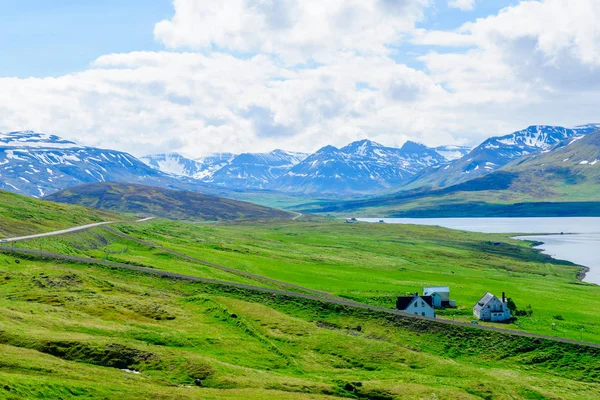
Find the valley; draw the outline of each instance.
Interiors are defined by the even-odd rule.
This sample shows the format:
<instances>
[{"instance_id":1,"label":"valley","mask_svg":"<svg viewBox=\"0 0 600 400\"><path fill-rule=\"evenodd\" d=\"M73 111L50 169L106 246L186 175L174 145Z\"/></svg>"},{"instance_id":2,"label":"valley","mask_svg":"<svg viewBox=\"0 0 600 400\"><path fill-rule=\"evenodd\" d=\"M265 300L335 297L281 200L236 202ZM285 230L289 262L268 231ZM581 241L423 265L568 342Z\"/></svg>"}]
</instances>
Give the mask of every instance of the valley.
<instances>
[{"instance_id":1,"label":"valley","mask_svg":"<svg viewBox=\"0 0 600 400\"><path fill-rule=\"evenodd\" d=\"M41 200L0 191L0 302L8 311L0 317L0 348L6 356L0 365L1 393L13 399L100 397L140 398L323 398L393 399L430 397L451 399L502 398L598 398L600 358L600 298L597 285L579 281L585 269L567 261L556 260L532 247L538 243L515 240L505 233L478 233L421 225L346 223L339 217L380 215L389 217L574 216L600 215L598 162L600 132L586 126L573 129L538 127L488 141L473 150L448 146L433 148L410 142L396 150L364 139L339 149L329 145L310 155L277 150L269 153L220 154L193 161L174 154L145 157L144 162L114 153L118 168L95 160L94 151L112 157L108 151L85 148L53 136L17 133L28 146L27 152L10 141L2 174L24 174L20 167L41 172L40 159L50 167L40 176L59 190ZM457 308L437 309L435 319L414 316L396 309L397 296L411 295L431 286L448 286ZM487 292L507 295L520 313L506 323L478 321L473 325L473 305ZM492 142L510 147L492 167L461 171L461 164L470 157L483 163ZM45 159L58 150L67 150L68 165ZM29 180L31 195L40 197L47 187ZM96 178L86 165L95 163L104 176ZM35 235L60 230L57 235Z\"/></svg>"},{"instance_id":2,"label":"valley","mask_svg":"<svg viewBox=\"0 0 600 400\"><path fill-rule=\"evenodd\" d=\"M0 123L0 400L598 400L600 395L600 125L597 106L600 99L600 0L373 0L351 1L250 0L60 1L21 0L1 3Z\"/></svg>"},{"instance_id":3,"label":"valley","mask_svg":"<svg viewBox=\"0 0 600 400\"><path fill-rule=\"evenodd\" d=\"M563 337L600 344L600 331L592 314L599 308L588 304L598 286L576 283L578 267L557 262L531 250L527 243L496 235L459 232L434 227L355 224L304 218L296 221L232 222L216 224L193 224L156 219L144 222L122 222L75 233L20 242L18 247L31 250L27 255L11 252L0 255L0 301L9 311L0 317L0 344L4 357L0 373L5 393L15 398L71 397L78 395L132 398L142 395L165 398L265 398L386 398L431 396L451 399L487 396L560 396L566 399L597 395L596 370L600 357L596 348L478 329L487 326ZM449 284L460 308L437 317L467 322L467 326L438 324L433 321L379 311L381 307L391 311L395 296L433 284ZM479 328L469 326L470 307L484 290L505 290L521 308L530 303L535 315L512 325L482 323ZM98 260L84 263L51 258L53 253ZM198 277L199 281L160 278L163 272ZM232 274L209 265L224 265L240 273ZM575 307L578 298L590 307ZM491 242L502 241L501 251ZM549 328L556 321L558 332Z\"/></svg>"}]
</instances>

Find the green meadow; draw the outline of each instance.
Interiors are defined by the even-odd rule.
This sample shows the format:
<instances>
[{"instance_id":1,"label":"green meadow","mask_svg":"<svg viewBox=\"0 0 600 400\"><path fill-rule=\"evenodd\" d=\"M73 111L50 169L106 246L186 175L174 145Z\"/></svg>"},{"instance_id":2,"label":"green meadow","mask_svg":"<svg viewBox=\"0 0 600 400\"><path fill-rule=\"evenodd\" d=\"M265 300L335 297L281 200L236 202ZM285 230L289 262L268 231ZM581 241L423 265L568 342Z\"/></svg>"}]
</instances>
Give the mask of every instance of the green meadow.
<instances>
[{"instance_id":1,"label":"green meadow","mask_svg":"<svg viewBox=\"0 0 600 400\"><path fill-rule=\"evenodd\" d=\"M530 306L533 314L496 327L600 343L600 293L597 286L579 282L580 267L552 259L532 249L530 244L501 235L461 232L435 227L361 223L351 224L320 218L209 223L188 223L159 219L137 224L120 216L17 197L18 212L0 208L0 218L6 236L25 234L39 232L103 220L122 221L109 225L117 233L101 228L19 242L11 246L34 250L34 254L22 255L0 251L0 399L142 399L343 399L592 399L600 397L600 348L446 324L291 296L233 287L227 282L309 294L317 291L379 307L393 308L396 296L412 293L430 285L449 285L458 309L439 311L438 317L470 323L472 306L487 290L499 295L503 290L522 310ZM44 252L89 258L216 280L224 283L188 282L96 263L68 262L41 257Z\"/></svg>"},{"instance_id":2,"label":"green meadow","mask_svg":"<svg viewBox=\"0 0 600 400\"><path fill-rule=\"evenodd\" d=\"M421 398L442 399L558 399L597 398L600 394L600 350L550 341L434 324L428 321L397 317L313 301L281 297L222 286L180 282L125 270L24 258L17 264L14 257L0 255L0 350L0 397L14 399L80 398L231 399L323 399L346 398L371 399Z\"/></svg>"},{"instance_id":3,"label":"green meadow","mask_svg":"<svg viewBox=\"0 0 600 400\"><path fill-rule=\"evenodd\" d=\"M503 291L522 309L532 306L532 317L521 317L510 324L487 324L500 327L574 339L600 342L600 287L577 280L581 268L566 262L557 261L532 249L530 243L511 239L506 235L462 232L436 227L368 223L349 224L321 219L311 220L206 224L192 224L160 220L143 223L121 223L112 227L135 238L142 239L157 247L149 247L118 236L99 228L86 232L25 241L19 246L71 255L76 255L155 268L183 274L269 287L277 286L188 261L163 251L167 249L244 272L251 273L372 305L393 308L397 296L421 291L424 286L449 286L459 308L440 311L438 317L468 322L472 321L472 306L488 291L500 296Z\"/></svg>"},{"instance_id":4,"label":"green meadow","mask_svg":"<svg viewBox=\"0 0 600 400\"><path fill-rule=\"evenodd\" d=\"M7 192L0 191L0 237L7 237L32 234L68 228L74 226L106 221L130 220L130 218L123 215L100 210L89 209L84 207L56 203L30 198Z\"/></svg>"}]
</instances>

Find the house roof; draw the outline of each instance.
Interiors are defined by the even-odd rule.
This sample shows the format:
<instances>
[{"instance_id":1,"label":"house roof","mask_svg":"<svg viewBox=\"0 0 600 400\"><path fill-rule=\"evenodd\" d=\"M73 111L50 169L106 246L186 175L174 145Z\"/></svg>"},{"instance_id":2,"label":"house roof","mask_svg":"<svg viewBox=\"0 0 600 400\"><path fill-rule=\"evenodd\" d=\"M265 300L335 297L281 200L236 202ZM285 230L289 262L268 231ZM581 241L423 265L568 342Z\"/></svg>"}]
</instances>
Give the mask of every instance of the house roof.
<instances>
[{"instance_id":1,"label":"house roof","mask_svg":"<svg viewBox=\"0 0 600 400\"><path fill-rule=\"evenodd\" d=\"M434 292L439 293L443 293L447 292L448 293L450 292L450 288L446 286L442 287L424 287L423 289L424 293L430 293Z\"/></svg>"},{"instance_id":2,"label":"house roof","mask_svg":"<svg viewBox=\"0 0 600 400\"><path fill-rule=\"evenodd\" d=\"M397 309L402 310L406 310L415 299L422 299L427 304L431 307L433 308L433 300L432 296L423 296L414 295L410 296L399 296L396 303Z\"/></svg>"},{"instance_id":3,"label":"house roof","mask_svg":"<svg viewBox=\"0 0 600 400\"><path fill-rule=\"evenodd\" d=\"M474 310L480 310L486 306L492 299L497 298L492 293L488 292L474 305Z\"/></svg>"}]
</instances>

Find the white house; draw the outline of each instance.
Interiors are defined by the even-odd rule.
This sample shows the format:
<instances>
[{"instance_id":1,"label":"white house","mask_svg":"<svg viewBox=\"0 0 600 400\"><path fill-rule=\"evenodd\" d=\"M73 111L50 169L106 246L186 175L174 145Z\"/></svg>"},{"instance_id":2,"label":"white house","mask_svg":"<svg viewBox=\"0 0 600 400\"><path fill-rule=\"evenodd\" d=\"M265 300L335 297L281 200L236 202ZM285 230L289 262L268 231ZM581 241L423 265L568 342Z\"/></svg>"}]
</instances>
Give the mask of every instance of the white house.
<instances>
[{"instance_id":1,"label":"white house","mask_svg":"<svg viewBox=\"0 0 600 400\"><path fill-rule=\"evenodd\" d=\"M456 307L456 302L450 299L450 291L449 287L424 287L423 290L423 296L433 296L433 305L435 308L450 307Z\"/></svg>"},{"instance_id":2,"label":"white house","mask_svg":"<svg viewBox=\"0 0 600 400\"><path fill-rule=\"evenodd\" d=\"M433 306L433 300L431 296L420 296L416 293L411 296L402 296L398 297L396 305L396 309L412 314L426 317L435 318L435 312Z\"/></svg>"},{"instance_id":3,"label":"white house","mask_svg":"<svg viewBox=\"0 0 600 400\"><path fill-rule=\"evenodd\" d=\"M502 294L502 298L500 299L488 292L474 305L473 312L475 317L482 321L501 322L510 319L510 312L504 291Z\"/></svg>"}]
</instances>

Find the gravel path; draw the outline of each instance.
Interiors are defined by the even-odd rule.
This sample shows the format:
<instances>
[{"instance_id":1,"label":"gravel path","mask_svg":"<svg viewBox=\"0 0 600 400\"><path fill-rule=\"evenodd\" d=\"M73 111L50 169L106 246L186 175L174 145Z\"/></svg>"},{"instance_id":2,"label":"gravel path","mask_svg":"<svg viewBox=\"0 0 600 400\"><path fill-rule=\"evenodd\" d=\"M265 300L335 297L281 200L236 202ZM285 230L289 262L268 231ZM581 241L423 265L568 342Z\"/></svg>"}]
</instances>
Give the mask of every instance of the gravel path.
<instances>
[{"instance_id":1,"label":"gravel path","mask_svg":"<svg viewBox=\"0 0 600 400\"><path fill-rule=\"evenodd\" d=\"M43 233L25 236L1 239L1 243L21 241L32 239L49 236L58 235L80 231L89 229L112 223L114 222L100 222L96 223L74 227L62 230Z\"/></svg>"}]
</instances>

